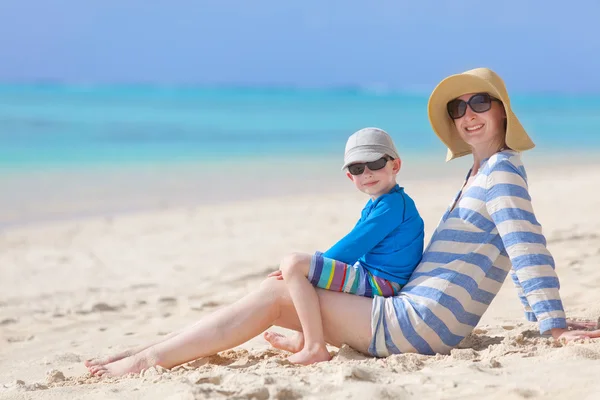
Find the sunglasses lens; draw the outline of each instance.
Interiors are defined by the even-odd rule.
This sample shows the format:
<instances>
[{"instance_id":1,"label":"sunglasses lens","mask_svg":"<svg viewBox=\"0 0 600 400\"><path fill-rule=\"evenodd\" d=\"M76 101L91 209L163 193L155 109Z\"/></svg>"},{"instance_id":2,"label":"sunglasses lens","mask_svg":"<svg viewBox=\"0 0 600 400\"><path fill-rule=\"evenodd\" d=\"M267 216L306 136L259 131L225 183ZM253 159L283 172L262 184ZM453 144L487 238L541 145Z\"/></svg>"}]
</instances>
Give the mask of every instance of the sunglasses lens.
<instances>
[{"instance_id":1,"label":"sunglasses lens","mask_svg":"<svg viewBox=\"0 0 600 400\"><path fill-rule=\"evenodd\" d=\"M359 175L363 173L365 169L365 165L363 164L353 164L348 167L348 171L353 175Z\"/></svg>"},{"instance_id":2,"label":"sunglasses lens","mask_svg":"<svg viewBox=\"0 0 600 400\"><path fill-rule=\"evenodd\" d=\"M447 104L447 108L449 116L453 119L457 119L462 117L465 114L467 105L465 101L458 99L454 99Z\"/></svg>"},{"instance_id":3,"label":"sunglasses lens","mask_svg":"<svg viewBox=\"0 0 600 400\"><path fill-rule=\"evenodd\" d=\"M477 94L471 97L469 104L474 112L480 113L488 111L491 107L491 100L489 95L485 94Z\"/></svg>"},{"instance_id":4,"label":"sunglasses lens","mask_svg":"<svg viewBox=\"0 0 600 400\"><path fill-rule=\"evenodd\" d=\"M380 170L386 166L388 159L384 157L376 161L367 163L368 168L372 171Z\"/></svg>"}]
</instances>

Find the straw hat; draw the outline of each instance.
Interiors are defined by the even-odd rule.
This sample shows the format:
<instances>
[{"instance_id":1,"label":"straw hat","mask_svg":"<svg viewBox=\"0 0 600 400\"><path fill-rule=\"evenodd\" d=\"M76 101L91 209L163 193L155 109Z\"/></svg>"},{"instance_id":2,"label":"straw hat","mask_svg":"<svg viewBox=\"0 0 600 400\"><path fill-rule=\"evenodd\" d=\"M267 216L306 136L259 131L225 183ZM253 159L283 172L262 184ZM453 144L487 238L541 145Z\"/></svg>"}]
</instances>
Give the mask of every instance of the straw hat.
<instances>
[{"instance_id":1,"label":"straw hat","mask_svg":"<svg viewBox=\"0 0 600 400\"><path fill-rule=\"evenodd\" d=\"M454 124L447 111L447 103L452 100L464 94L485 92L502 101L505 108L507 118L506 139L507 146L516 151L521 151L532 149L535 145L511 109L510 100L503 80L494 72L487 68L477 68L458 74L449 76L437 85L430 96L428 104L428 116L433 129L440 139L448 148L447 161L472 153L471 148L459 135Z\"/></svg>"}]
</instances>

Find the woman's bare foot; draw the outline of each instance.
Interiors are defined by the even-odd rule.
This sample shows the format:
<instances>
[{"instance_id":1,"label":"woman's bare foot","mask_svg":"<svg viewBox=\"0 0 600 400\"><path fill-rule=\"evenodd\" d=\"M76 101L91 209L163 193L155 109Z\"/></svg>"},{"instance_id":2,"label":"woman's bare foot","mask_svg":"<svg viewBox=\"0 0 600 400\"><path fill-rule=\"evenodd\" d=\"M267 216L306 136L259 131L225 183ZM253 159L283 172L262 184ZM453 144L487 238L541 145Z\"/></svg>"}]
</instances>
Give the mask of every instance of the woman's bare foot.
<instances>
[{"instance_id":1,"label":"woman's bare foot","mask_svg":"<svg viewBox=\"0 0 600 400\"><path fill-rule=\"evenodd\" d=\"M90 367L89 369L93 376L101 376L116 377L126 375L130 373L138 373L143 370L151 367L157 365L158 360L150 349L149 349L137 354L103 365L95 365Z\"/></svg>"},{"instance_id":2,"label":"woman's bare foot","mask_svg":"<svg viewBox=\"0 0 600 400\"><path fill-rule=\"evenodd\" d=\"M91 371L91 367L101 365L105 365L122 359L128 357L132 356L145 350L157 344L170 339L176 336L182 332L180 331L175 331L153 342L148 343L145 345L140 346L129 349L120 353L105 357L100 357L87 360L84 361L84 365Z\"/></svg>"},{"instance_id":3,"label":"woman's bare foot","mask_svg":"<svg viewBox=\"0 0 600 400\"><path fill-rule=\"evenodd\" d=\"M303 334L299 332L295 334L291 337L287 337L278 333L268 331L263 334L264 339L270 343L273 347L281 350L288 351L293 353L297 353L301 351L304 345L304 338Z\"/></svg>"},{"instance_id":4,"label":"woman's bare foot","mask_svg":"<svg viewBox=\"0 0 600 400\"><path fill-rule=\"evenodd\" d=\"M135 349L130 349L117 354L112 355L105 357L101 357L89 359L84 361L84 365L90 369L90 367L98 365L103 365L111 363L136 354Z\"/></svg>"},{"instance_id":5,"label":"woman's bare foot","mask_svg":"<svg viewBox=\"0 0 600 400\"><path fill-rule=\"evenodd\" d=\"M324 345L320 346L305 347L299 352L296 353L288 358L288 361L295 364L308 365L312 364L331 360L331 356Z\"/></svg>"}]
</instances>

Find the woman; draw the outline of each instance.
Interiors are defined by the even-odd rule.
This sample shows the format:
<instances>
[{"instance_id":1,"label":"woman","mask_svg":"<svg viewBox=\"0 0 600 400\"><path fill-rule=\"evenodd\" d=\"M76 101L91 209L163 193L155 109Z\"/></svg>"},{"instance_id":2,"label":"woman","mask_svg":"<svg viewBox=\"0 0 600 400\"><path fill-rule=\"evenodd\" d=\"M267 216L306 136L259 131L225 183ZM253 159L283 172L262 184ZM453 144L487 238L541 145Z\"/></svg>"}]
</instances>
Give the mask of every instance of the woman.
<instances>
[{"instance_id":1,"label":"woman","mask_svg":"<svg viewBox=\"0 0 600 400\"><path fill-rule=\"evenodd\" d=\"M517 288L529 320L538 321L540 332L564 340L600 337L600 331L568 330L559 291L559 282L554 270L554 262L532 208L527 186L525 171L518 154L535 146L511 109L510 101L502 79L491 70L480 68L446 78L433 90L428 106L430 121L434 131L448 148L448 160L469 154L473 154L473 164L461 189L442 218L414 274L398 296L368 298L318 289L324 331L327 342L335 346L346 344L361 352L380 357L403 352L415 352L423 354L447 353L472 331L496 295L509 272ZM159 342L104 359L87 360L86 364L93 374L116 376L158 365L168 368L240 345L274 325L299 331L300 324L285 284L278 277L268 277L258 290L204 318L194 325ZM290 338L267 332L264 337L275 347L294 352L302 349L302 333ZM297 255L285 258L283 264L306 263L306 259Z\"/></svg>"}]
</instances>

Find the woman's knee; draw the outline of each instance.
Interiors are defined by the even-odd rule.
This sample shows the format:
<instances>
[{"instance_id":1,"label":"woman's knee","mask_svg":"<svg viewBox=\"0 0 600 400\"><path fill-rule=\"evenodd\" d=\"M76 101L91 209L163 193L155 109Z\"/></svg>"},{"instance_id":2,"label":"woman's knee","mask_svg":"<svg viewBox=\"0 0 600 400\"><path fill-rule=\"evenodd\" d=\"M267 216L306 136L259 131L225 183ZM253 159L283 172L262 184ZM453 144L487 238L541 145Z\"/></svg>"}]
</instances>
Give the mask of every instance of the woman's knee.
<instances>
[{"instance_id":1,"label":"woman's knee","mask_svg":"<svg viewBox=\"0 0 600 400\"><path fill-rule=\"evenodd\" d=\"M268 277L264 279L263 279L260 284L259 286L259 290L264 291L268 291L275 288L278 284L278 279L277 279L273 277Z\"/></svg>"},{"instance_id":2,"label":"woman's knee","mask_svg":"<svg viewBox=\"0 0 600 400\"><path fill-rule=\"evenodd\" d=\"M269 277L262 281L259 287L259 291L261 292L261 297L270 301L268 302L275 304L279 306L285 305L291 301L288 289L284 281L277 279L273 277Z\"/></svg>"},{"instance_id":3,"label":"woman's knee","mask_svg":"<svg viewBox=\"0 0 600 400\"><path fill-rule=\"evenodd\" d=\"M287 288L283 280L278 279L274 277L270 277L265 279L260 283L259 290L265 294L266 296L271 295L274 297L278 298L287 293Z\"/></svg>"}]
</instances>

